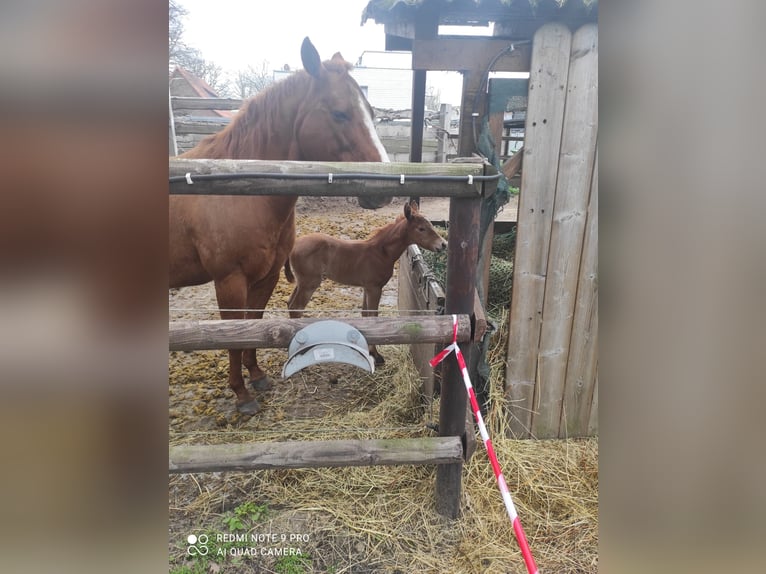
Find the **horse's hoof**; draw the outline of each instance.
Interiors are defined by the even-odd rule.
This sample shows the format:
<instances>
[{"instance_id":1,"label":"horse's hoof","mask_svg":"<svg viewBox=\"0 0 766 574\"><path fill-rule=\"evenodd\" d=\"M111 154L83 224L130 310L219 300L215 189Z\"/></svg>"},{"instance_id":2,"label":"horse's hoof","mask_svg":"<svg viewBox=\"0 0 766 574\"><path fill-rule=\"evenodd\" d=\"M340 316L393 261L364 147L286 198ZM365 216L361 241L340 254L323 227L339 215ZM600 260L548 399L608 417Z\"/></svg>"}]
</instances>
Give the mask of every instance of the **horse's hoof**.
<instances>
[{"instance_id":1,"label":"horse's hoof","mask_svg":"<svg viewBox=\"0 0 766 574\"><path fill-rule=\"evenodd\" d=\"M379 354L375 354L374 357L376 367L377 366L381 366L385 364L385 360L383 356Z\"/></svg>"},{"instance_id":2,"label":"horse's hoof","mask_svg":"<svg viewBox=\"0 0 766 574\"><path fill-rule=\"evenodd\" d=\"M240 414L247 415L255 415L260 409L260 404L254 399L249 402L237 405L237 409Z\"/></svg>"},{"instance_id":3,"label":"horse's hoof","mask_svg":"<svg viewBox=\"0 0 766 574\"><path fill-rule=\"evenodd\" d=\"M262 377L254 381L251 380L251 385L255 390L260 391L270 391L273 387L273 381L267 374Z\"/></svg>"}]
</instances>

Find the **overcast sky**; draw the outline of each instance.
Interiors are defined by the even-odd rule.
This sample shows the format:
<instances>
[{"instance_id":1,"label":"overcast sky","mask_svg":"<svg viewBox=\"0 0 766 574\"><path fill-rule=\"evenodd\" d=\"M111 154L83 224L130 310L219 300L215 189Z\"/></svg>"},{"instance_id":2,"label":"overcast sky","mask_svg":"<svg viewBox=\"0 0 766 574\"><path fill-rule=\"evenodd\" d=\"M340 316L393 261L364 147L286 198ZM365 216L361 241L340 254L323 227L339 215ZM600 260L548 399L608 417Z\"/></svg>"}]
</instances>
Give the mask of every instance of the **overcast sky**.
<instances>
[{"instance_id":1,"label":"overcast sky","mask_svg":"<svg viewBox=\"0 0 766 574\"><path fill-rule=\"evenodd\" d=\"M313 0L179 0L189 13L185 20L185 35L187 43L201 50L206 58L226 68L240 69L266 60L276 69L287 63L292 67L301 67L300 46L304 37L309 36L323 59L328 59L339 50L348 61L355 62L364 50L384 50L384 27L369 20L364 27L360 26L362 12L368 0L345 0L341 2L324 2Z\"/></svg>"},{"instance_id":2,"label":"overcast sky","mask_svg":"<svg viewBox=\"0 0 766 574\"><path fill-rule=\"evenodd\" d=\"M300 46L305 36L309 36L323 59L328 59L338 50L346 60L355 63L364 51L383 51L385 47L384 26L371 20L361 27L361 14L369 0L347 0L332 2L309 0L179 0L189 13L184 20L184 38L187 44L200 50L204 58L231 72L246 68L249 64L259 69L262 62L267 61L271 69L281 69L286 63L292 68L301 68ZM440 90L442 103L460 105L461 76L456 73L432 73L428 73L428 82Z\"/></svg>"}]
</instances>

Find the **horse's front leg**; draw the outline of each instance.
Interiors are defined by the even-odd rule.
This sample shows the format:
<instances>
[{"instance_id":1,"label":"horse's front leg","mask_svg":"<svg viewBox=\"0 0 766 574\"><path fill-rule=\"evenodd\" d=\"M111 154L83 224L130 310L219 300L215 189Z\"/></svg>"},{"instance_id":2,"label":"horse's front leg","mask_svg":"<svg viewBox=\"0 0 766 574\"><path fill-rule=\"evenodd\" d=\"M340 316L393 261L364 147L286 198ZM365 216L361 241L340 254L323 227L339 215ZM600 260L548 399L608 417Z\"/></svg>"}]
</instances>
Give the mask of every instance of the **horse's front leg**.
<instances>
[{"instance_id":1,"label":"horse's front leg","mask_svg":"<svg viewBox=\"0 0 766 574\"><path fill-rule=\"evenodd\" d=\"M378 315L379 304L382 293L382 287L366 287L364 290L362 314L363 317L377 317ZM374 358L376 366L380 366L385 363L385 359L377 350L375 345L369 345L369 354Z\"/></svg>"},{"instance_id":2,"label":"horse's front leg","mask_svg":"<svg viewBox=\"0 0 766 574\"><path fill-rule=\"evenodd\" d=\"M240 274L233 274L215 282L216 296L220 311L221 319L242 319L244 314L241 310L244 306L246 300L247 286L246 278ZM236 403L238 411L244 414L255 414L260 408L259 404L246 389L242 373L242 350L235 349L228 351L229 361L229 385L237 397Z\"/></svg>"},{"instance_id":3,"label":"horse's front leg","mask_svg":"<svg viewBox=\"0 0 766 574\"><path fill-rule=\"evenodd\" d=\"M245 314L245 318L250 319L259 319L263 317L264 310L277 283L279 278L278 272L268 276L262 280L255 284L250 286L247 293L247 310ZM249 373L249 380L254 389L258 391L265 391L270 390L273 386L273 380L258 366L255 349L247 349L243 351L243 362Z\"/></svg>"}]
</instances>

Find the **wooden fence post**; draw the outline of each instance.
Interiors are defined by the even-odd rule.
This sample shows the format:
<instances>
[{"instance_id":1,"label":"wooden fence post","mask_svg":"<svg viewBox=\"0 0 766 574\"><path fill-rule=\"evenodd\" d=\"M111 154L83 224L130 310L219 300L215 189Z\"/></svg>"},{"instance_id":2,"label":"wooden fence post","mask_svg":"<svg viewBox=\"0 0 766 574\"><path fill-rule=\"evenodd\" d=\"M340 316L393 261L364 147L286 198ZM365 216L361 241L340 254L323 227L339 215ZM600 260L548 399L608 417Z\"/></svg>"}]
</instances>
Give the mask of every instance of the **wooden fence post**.
<instances>
[{"instance_id":1,"label":"wooden fence post","mask_svg":"<svg viewBox=\"0 0 766 574\"><path fill-rule=\"evenodd\" d=\"M452 198L450 204L446 298L446 314L469 314L473 312L476 281L481 198L463 199ZM465 436L467 399L461 372L454 357L447 357L445 366L441 392L439 427L440 436ZM436 483L436 510L449 518L458 518L460 511L462 472L462 462L442 465L437 468ZM473 343L460 344L461 350L469 364Z\"/></svg>"}]
</instances>

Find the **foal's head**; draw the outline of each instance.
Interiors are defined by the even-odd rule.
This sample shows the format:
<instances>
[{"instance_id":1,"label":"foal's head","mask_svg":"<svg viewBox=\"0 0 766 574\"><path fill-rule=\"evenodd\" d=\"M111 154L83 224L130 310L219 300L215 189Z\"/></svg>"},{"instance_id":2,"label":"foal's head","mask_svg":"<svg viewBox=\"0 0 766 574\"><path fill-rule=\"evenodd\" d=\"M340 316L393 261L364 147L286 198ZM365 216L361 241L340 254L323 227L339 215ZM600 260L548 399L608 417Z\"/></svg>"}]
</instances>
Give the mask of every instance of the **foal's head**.
<instances>
[{"instance_id":1,"label":"foal's head","mask_svg":"<svg viewBox=\"0 0 766 574\"><path fill-rule=\"evenodd\" d=\"M407 224L407 244L417 244L418 247L432 251L440 252L447 248L447 243L436 231L428 219L419 214L417 203L411 202L404 205L404 214Z\"/></svg>"}]
</instances>

